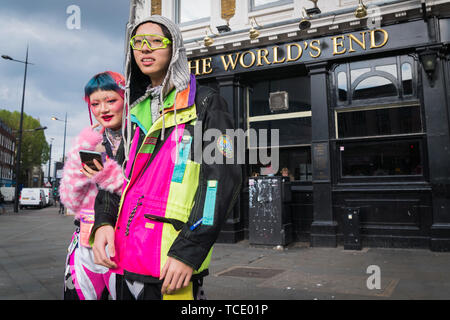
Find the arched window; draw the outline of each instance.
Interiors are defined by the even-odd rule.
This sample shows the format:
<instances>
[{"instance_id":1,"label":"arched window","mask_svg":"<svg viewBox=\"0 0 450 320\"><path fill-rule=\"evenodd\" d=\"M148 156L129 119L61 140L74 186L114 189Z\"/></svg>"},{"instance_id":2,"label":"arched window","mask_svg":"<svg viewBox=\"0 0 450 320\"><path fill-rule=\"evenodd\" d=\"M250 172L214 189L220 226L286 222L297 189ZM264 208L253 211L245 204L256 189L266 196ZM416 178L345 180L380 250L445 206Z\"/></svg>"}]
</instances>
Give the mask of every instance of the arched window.
<instances>
[{"instance_id":1,"label":"arched window","mask_svg":"<svg viewBox=\"0 0 450 320\"><path fill-rule=\"evenodd\" d=\"M354 100L363 99L379 98L382 97L397 96L398 92L397 88L392 80L385 76L377 75L371 75L371 73L363 79L358 82L355 88L352 93Z\"/></svg>"},{"instance_id":2,"label":"arched window","mask_svg":"<svg viewBox=\"0 0 450 320\"><path fill-rule=\"evenodd\" d=\"M400 100L417 98L416 82L416 75L415 62L413 57L408 55L386 58L369 60L338 65L334 70L335 87L334 89L337 105L359 105L369 103L363 100L377 101L381 103Z\"/></svg>"}]
</instances>

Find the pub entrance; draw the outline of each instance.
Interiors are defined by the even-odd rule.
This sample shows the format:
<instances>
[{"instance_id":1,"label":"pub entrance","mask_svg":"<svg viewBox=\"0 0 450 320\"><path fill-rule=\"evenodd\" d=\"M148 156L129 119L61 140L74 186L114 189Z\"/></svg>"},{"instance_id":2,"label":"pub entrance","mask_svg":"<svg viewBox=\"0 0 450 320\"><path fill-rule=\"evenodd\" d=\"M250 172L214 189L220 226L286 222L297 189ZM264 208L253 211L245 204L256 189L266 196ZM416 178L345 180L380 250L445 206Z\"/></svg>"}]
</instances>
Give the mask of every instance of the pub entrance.
<instances>
[{"instance_id":1,"label":"pub entrance","mask_svg":"<svg viewBox=\"0 0 450 320\"><path fill-rule=\"evenodd\" d=\"M243 86L245 106L244 126L247 131L252 130L256 135L249 134L247 138L247 153L267 154L270 163L258 156L258 162L245 164L245 184L241 208L247 211L243 214L246 238L248 238L249 226L248 201L248 183L251 178L257 176L284 176L291 194L290 209L290 220L292 224L292 241L309 241L310 237L309 233L313 217L313 211L311 149L311 92L310 79L305 68L300 67L261 73L248 73L243 76L241 82ZM277 138L273 136L273 129L279 133ZM267 144L262 138L267 135ZM271 153L267 147L274 148Z\"/></svg>"}]
</instances>

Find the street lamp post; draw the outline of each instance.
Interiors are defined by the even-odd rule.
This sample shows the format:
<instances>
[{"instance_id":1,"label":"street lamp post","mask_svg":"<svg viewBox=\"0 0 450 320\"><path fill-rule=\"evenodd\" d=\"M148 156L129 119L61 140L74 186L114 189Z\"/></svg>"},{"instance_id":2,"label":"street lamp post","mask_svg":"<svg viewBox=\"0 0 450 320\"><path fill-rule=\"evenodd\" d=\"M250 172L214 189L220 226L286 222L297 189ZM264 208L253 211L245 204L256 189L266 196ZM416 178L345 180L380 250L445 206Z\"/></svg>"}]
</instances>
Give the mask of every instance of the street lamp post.
<instances>
[{"instance_id":1,"label":"street lamp post","mask_svg":"<svg viewBox=\"0 0 450 320\"><path fill-rule=\"evenodd\" d=\"M62 162L64 165L65 159L65 152L66 136L67 119L67 111L65 114L65 120L58 119L57 117L52 117L51 120L60 121L65 123L64 130L64 134L63 151L63 157Z\"/></svg>"},{"instance_id":2,"label":"street lamp post","mask_svg":"<svg viewBox=\"0 0 450 320\"><path fill-rule=\"evenodd\" d=\"M54 138L51 138L50 140L49 157L48 174L48 182L51 182L50 174L51 172L51 157L52 145Z\"/></svg>"},{"instance_id":3,"label":"street lamp post","mask_svg":"<svg viewBox=\"0 0 450 320\"><path fill-rule=\"evenodd\" d=\"M20 119L19 128L18 146L17 150L16 165L16 182L15 191L14 208L14 212L17 213L19 204L19 183L20 171L21 153L22 135L23 123L24 103L26 83L27 69L28 64L33 64L28 62L28 46L27 44L26 57L25 61L16 60L6 55L2 55L3 59L22 63L26 64L25 65L23 88Z\"/></svg>"}]
</instances>

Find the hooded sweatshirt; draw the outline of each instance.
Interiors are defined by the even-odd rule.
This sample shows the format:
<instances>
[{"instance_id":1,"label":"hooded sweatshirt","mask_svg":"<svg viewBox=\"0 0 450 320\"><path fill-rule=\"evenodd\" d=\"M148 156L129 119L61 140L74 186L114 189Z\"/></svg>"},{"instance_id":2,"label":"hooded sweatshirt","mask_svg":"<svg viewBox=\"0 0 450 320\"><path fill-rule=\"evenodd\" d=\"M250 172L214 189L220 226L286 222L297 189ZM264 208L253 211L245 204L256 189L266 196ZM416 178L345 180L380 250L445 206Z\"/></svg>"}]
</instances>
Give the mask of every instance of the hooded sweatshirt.
<instances>
[{"instance_id":1,"label":"hooded sweatshirt","mask_svg":"<svg viewBox=\"0 0 450 320\"><path fill-rule=\"evenodd\" d=\"M182 36L177 26L170 20L162 16L154 15L137 21L129 28L130 32L128 39L141 24L148 22L158 23L167 27L172 37L172 57L165 77L161 86L158 90L159 106L163 106L163 100L173 88L178 92L185 90L188 86L191 79L190 71L188 66L186 52L183 42ZM125 105L128 105L131 110L154 93L156 88L152 88L150 78L147 76L143 75L135 61L132 50L130 45L128 45L125 68L125 77L127 81L125 97ZM131 136L131 117L125 117L128 112L124 110L124 115L123 119L127 122L121 127L128 132L123 132L123 136L128 138L125 142L124 146L125 150L125 159L128 160L129 149ZM165 124L163 124L161 135L162 141L165 136ZM153 106L156 103L152 102Z\"/></svg>"},{"instance_id":2,"label":"hooded sweatshirt","mask_svg":"<svg viewBox=\"0 0 450 320\"><path fill-rule=\"evenodd\" d=\"M106 203L110 213L119 212L114 220L105 212L104 216L95 219L115 225L115 255L112 259L119 265L113 272L124 274L128 279L146 282L157 282L168 256L172 257L192 267L194 271L193 277L206 275L214 243L239 194L241 183L241 167L235 164L226 164L226 158L233 157L234 150L232 144L225 137L225 131L233 128L233 121L225 101L217 92L208 87L199 87L194 77L189 70L181 33L176 25L166 17L152 16L137 22L129 28L130 36L142 23L151 22L162 24L168 28L172 37L172 56L168 70L160 89L152 88L149 77L142 74L136 63L130 45L127 52L126 73L127 82L125 98L129 107L124 113L124 147L125 155L124 170L125 182L118 208L113 208L117 202ZM213 129L222 134L211 144L224 147L215 152L223 155L221 163L206 164L200 157L206 146L202 139L206 129ZM156 103L160 114L155 114ZM91 236L91 244L95 236L94 232Z\"/></svg>"}]
</instances>

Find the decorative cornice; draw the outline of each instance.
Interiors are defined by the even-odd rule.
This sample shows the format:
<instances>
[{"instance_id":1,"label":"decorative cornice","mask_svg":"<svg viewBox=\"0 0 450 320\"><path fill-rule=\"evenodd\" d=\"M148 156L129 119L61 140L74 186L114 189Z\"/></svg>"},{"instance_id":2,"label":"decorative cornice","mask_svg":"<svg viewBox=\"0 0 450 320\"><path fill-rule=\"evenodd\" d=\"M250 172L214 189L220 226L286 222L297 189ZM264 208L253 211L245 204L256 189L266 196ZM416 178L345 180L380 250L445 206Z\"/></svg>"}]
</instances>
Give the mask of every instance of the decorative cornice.
<instances>
[{"instance_id":1,"label":"decorative cornice","mask_svg":"<svg viewBox=\"0 0 450 320\"><path fill-rule=\"evenodd\" d=\"M237 35L234 33L229 35L225 34L220 36L221 42L209 47L199 47L191 50L187 47L188 60L194 58L208 55L212 55L257 47L260 47L272 44L304 40L320 37L333 35L367 29L367 18L358 20L352 19L338 19L342 22L332 23L337 20L337 17L327 17L320 26L317 20L314 28L302 31L298 29L298 21L265 29L267 35L263 35L256 39L252 40L248 39L248 30L244 30ZM384 13L381 17L380 26L384 26L423 19L421 7L416 7L400 11ZM450 15L450 3L441 3L428 8L428 14L436 16L446 16ZM220 37L215 37L217 43ZM199 39L198 44L202 43ZM243 39L244 34L246 38Z\"/></svg>"}]
</instances>

